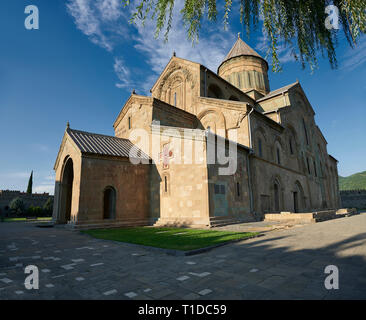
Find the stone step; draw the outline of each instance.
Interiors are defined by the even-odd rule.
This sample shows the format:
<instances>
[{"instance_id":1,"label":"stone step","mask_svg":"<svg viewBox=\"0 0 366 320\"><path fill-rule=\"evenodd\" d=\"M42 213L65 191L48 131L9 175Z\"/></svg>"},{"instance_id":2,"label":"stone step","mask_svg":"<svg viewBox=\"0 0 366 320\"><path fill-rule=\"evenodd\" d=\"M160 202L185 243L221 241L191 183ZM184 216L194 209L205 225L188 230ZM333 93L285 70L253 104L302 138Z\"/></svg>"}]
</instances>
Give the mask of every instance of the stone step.
<instances>
[{"instance_id":1,"label":"stone step","mask_svg":"<svg viewBox=\"0 0 366 320\"><path fill-rule=\"evenodd\" d=\"M239 218L229 217L210 217L210 227L215 227L228 225L233 224L243 223L244 222L243 220Z\"/></svg>"},{"instance_id":2,"label":"stone step","mask_svg":"<svg viewBox=\"0 0 366 320\"><path fill-rule=\"evenodd\" d=\"M108 228L130 227L143 226L150 226L154 223L150 220L143 219L145 220L138 220L118 221L114 222L110 221L106 222L96 222L86 223L88 222L72 224L74 223L72 223L65 225L61 225L68 229L77 230L95 229Z\"/></svg>"}]
</instances>

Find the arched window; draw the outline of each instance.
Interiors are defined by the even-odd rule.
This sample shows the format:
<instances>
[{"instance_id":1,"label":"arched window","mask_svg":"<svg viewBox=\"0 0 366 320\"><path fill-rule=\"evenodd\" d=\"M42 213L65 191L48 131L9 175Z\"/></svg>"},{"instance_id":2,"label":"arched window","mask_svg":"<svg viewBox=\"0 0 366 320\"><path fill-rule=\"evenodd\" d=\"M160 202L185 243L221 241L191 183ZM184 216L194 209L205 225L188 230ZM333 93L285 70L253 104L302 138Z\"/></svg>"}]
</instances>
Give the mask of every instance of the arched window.
<instances>
[{"instance_id":1,"label":"arched window","mask_svg":"<svg viewBox=\"0 0 366 320\"><path fill-rule=\"evenodd\" d=\"M273 158L274 162L278 164L279 165L283 165L285 164L283 155L284 157L283 150L281 141L279 138L275 140L273 152Z\"/></svg>"},{"instance_id":2,"label":"arched window","mask_svg":"<svg viewBox=\"0 0 366 320\"><path fill-rule=\"evenodd\" d=\"M169 176L170 175L166 174L162 177L162 194L166 196L169 196L170 191L169 180Z\"/></svg>"},{"instance_id":3,"label":"arched window","mask_svg":"<svg viewBox=\"0 0 366 320\"><path fill-rule=\"evenodd\" d=\"M175 91L174 96L174 105L176 108L177 104L177 94Z\"/></svg>"},{"instance_id":4,"label":"arched window","mask_svg":"<svg viewBox=\"0 0 366 320\"><path fill-rule=\"evenodd\" d=\"M313 161L314 173L315 177L317 177L317 173L316 164L315 160Z\"/></svg>"},{"instance_id":5,"label":"arched window","mask_svg":"<svg viewBox=\"0 0 366 320\"><path fill-rule=\"evenodd\" d=\"M264 156L263 155L262 145L262 141L261 138L258 138L258 152L260 157Z\"/></svg>"},{"instance_id":6,"label":"arched window","mask_svg":"<svg viewBox=\"0 0 366 320\"><path fill-rule=\"evenodd\" d=\"M254 136L255 137L253 140L255 143L254 147L256 155L259 157L266 159L267 154L266 154L268 151L266 141L266 136L265 132L261 126L255 133Z\"/></svg>"},{"instance_id":7,"label":"arched window","mask_svg":"<svg viewBox=\"0 0 366 320\"><path fill-rule=\"evenodd\" d=\"M281 158L280 149L278 146L276 149L277 162L280 166L281 162Z\"/></svg>"},{"instance_id":8,"label":"arched window","mask_svg":"<svg viewBox=\"0 0 366 320\"><path fill-rule=\"evenodd\" d=\"M114 188L112 187L106 187L104 191L104 201L103 206L104 204L103 211L103 219L115 219L116 217L116 192Z\"/></svg>"},{"instance_id":9,"label":"arched window","mask_svg":"<svg viewBox=\"0 0 366 320\"><path fill-rule=\"evenodd\" d=\"M310 176L311 172L309 158L307 157L306 159L307 163L307 167L308 173Z\"/></svg>"},{"instance_id":10,"label":"arched window","mask_svg":"<svg viewBox=\"0 0 366 320\"><path fill-rule=\"evenodd\" d=\"M307 128L304 118L302 120L303 124L304 132L306 143L308 146L309 144L309 140L308 135Z\"/></svg>"},{"instance_id":11,"label":"arched window","mask_svg":"<svg viewBox=\"0 0 366 320\"><path fill-rule=\"evenodd\" d=\"M241 82L240 75L238 72L237 77L238 87L241 88Z\"/></svg>"},{"instance_id":12,"label":"arched window","mask_svg":"<svg viewBox=\"0 0 366 320\"><path fill-rule=\"evenodd\" d=\"M293 145L293 139L291 135L289 138L289 144L290 154L293 155L294 154Z\"/></svg>"}]
</instances>

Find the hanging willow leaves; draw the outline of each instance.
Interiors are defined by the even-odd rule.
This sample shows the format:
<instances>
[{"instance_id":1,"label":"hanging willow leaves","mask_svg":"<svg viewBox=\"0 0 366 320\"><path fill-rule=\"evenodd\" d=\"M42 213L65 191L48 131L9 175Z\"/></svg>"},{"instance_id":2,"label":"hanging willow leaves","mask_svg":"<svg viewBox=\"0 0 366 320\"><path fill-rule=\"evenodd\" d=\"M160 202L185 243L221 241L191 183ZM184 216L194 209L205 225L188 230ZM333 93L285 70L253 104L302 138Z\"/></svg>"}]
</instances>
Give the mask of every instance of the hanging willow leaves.
<instances>
[{"instance_id":1,"label":"hanging willow leaves","mask_svg":"<svg viewBox=\"0 0 366 320\"><path fill-rule=\"evenodd\" d=\"M240 15L240 22L245 27L247 35L261 23L263 24L263 33L268 40L269 54L272 59L272 70L276 72L281 70L279 58L279 52L280 44L290 48L293 56L301 63L303 68L308 64L312 70L317 66L317 53L327 54L328 59L332 68L337 68L336 50L338 30L327 29L325 22L328 16L325 9L329 4L337 7L339 11L339 24L342 28L347 40L351 47L355 46L360 36L366 33L366 0L360 0L235 0L224 0L220 1L212 0L184 0L184 6L180 13L187 30L188 39L194 42L198 41L201 23L206 17L208 21L215 22L219 14L217 7L222 7L223 24L225 29L228 23L230 13L234 8L238 8ZM144 23L149 18L156 22L155 36L158 37L162 30L165 29L164 37L166 42L172 25L174 4L176 0L137 0L137 5L131 18L131 23L140 20ZM126 6L132 5L130 0L123 0Z\"/></svg>"}]
</instances>

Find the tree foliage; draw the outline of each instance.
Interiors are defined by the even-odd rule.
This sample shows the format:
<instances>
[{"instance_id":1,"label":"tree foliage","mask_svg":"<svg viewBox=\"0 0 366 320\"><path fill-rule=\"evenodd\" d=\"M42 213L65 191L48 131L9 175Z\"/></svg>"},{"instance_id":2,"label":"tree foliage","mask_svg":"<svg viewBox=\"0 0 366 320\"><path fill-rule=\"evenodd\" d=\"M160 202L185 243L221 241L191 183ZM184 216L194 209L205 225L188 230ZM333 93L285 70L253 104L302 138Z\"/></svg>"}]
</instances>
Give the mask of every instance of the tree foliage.
<instances>
[{"instance_id":1,"label":"tree foliage","mask_svg":"<svg viewBox=\"0 0 366 320\"><path fill-rule=\"evenodd\" d=\"M25 210L25 206L23 200L21 198L17 197L13 199L12 199L9 205L9 208L17 215L21 215L23 214Z\"/></svg>"},{"instance_id":2,"label":"tree foliage","mask_svg":"<svg viewBox=\"0 0 366 320\"><path fill-rule=\"evenodd\" d=\"M44 205L43 204L43 209L46 215L47 214L52 214L53 208L53 200L52 198L48 198Z\"/></svg>"},{"instance_id":3,"label":"tree foliage","mask_svg":"<svg viewBox=\"0 0 366 320\"><path fill-rule=\"evenodd\" d=\"M28 183L27 192L28 194L32 194L33 180L33 170L32 170Z\"/></svg>"},{"instance_id":4,"label":"tree foliage","mask_svg":"<svg viewBox=\"0 0 366 320\"><path fill-rule=\"evenodd\" d=\"M272 58L272 71L282 70L279 59L279 47L281 43L291 49L292 55L301 62L303 69L308 64L313 70L317 65L316 53L320 51L324 55L326 53L332 69L337 67L336 51L337 39L337 30L326 28L325 21L328 16L325 9L329 4L337 7L339 11L339 24L342 28L348 43L353 47L360 35L366 33L366 0L360 0L238 0L234 1L230 0L217 1L213 0L184 0L184 6L180 13L187 30L188 38L193 41L198 41L201 22L206 18L212 22L217 21L217 17L222 14L224 29L227 25L230 13L233 8L239 8L240 20L249 36L250 32L262 23L264 34L268 40L269 46L268 53ZM164 28L166 41L172 24L175 0L137 0L137 5L131 19L131 23L140 20L144 23L148 18L156 22L156 38ZM130 0L124 0L125 5L131 5ZM222 7L222 11L217 8Z\"/></svg>"},{"instance_id":5,"label":"tree foliage","mask_svg":"<svg viewBox=\"0 0 366 320\"><path fill-rule=\"evenodd\" d=\"M339 186L340 190L366 190L366 171L362 172L360 172L347 177L343 177L339 176Z\"/></svg>"}]
</instances>

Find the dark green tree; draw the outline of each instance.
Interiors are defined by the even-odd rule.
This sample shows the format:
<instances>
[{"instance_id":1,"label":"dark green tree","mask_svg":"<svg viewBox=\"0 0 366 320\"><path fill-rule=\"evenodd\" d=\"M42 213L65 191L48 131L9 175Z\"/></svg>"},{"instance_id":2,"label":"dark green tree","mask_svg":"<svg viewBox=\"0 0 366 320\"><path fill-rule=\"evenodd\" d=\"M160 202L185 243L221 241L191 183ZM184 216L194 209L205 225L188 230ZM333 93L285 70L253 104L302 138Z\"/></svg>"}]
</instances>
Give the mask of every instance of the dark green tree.
<instances>
[{"instance_id":1,"label":"dark green tree","mask_svg":"<svg viewBox=\"0 0 366 320\"><path fill-rule=\"evenodd\" d=\"M232 0L185 0L183 9L179 12L186 27L188 38L194 42L198 40L202 21L206 18L212 22L216 22L219 15L222 20L225 29L228 23L231 10L239 11L240 21L248 35L260 25L263 25L263 32L267 39L268 54L272 59L272 70L276 72L281 70L278 54L281 43L291 49L292 55L301 62L303 69L308 64L313 70L317 65L317 52L326 53L332 69L337 67L336 52L338 29L328 27L326 21L331 22L334 27L335 17L333 13L338 10L338 21L349 44L353 47L360 35L366 33L366 0ZM130 21L140 20L144 23L147 18L156 21L156 38L164 28L166 41L172 25L175 0L139 0ZM123 0L126 6L136 2L128 0Z\"/></svg>"},{"instance_id":2,"label":"dark green tree","mask_svg":"<svg viewBox=\"0 0 366 320\"><path fill-rule=\"evenodd\" d=\"M33 178L33 171L32 169L31 175L28 182L27 192L28 194L32 194Z\"/></svg>"},{"instance_id":3,"label":"dark green tree","mask_svg":"<svg viewBox=\"0 0 366 320\"><path fill-rule=\"evenodd\" d=\"M46 216L51 215L53 210L53 200L52 198L48 198L43 207L43 210Z\"/></svg>"},{"instance_id":4,"label":"dark green tree","mask_svg":"<svg viewBox=\"0 0 366 320\"><path fill-rule=\"evenodd\" d=\"M25 206L23 201L21 198L17 197L17 198L12 199L10 203L9 202L9 207L13 213L17 215L18 216L22 215L25 211Z\"/></svg>"}]
</instances>

